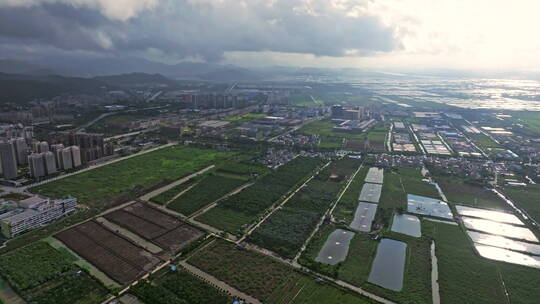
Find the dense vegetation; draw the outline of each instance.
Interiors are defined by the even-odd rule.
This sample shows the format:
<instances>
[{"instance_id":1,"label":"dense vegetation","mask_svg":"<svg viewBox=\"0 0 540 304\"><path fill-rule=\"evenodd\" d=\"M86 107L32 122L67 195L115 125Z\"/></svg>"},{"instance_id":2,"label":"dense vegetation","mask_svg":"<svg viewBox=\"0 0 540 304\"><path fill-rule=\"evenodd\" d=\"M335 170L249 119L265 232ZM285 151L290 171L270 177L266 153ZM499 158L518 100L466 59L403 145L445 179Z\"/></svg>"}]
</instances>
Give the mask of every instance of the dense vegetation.
<instances>
[{"instance_id":1,"label":"dense vegetation","mask_svg":"<svg viewBox=\"0 0 540 304\"><path fill-rule=\"evenodd\" d=\"M306 176L322 163L322 159L299 157L280 167L256 181L255 184L237 194L226 199L217 206L196 219L220 229L233 233L241 233L241 230L254 221L268 208L285 195L292 189L306 178Z\"/></svg>"},{"instance_id":2,"label":"dense vegetation","mask_svg":"<svg viewBox=\"0 0 540 304\"><path fill-rule=\"evenodd\" d=\"M335 161L327 167L305 186L301 189L280 209L271 216L258 228L252 233L249 240L265 248L269 249L289 258L293 258L298 250L309 236L318 223L329 208L336 200L339 193L348 179L356 170L361 163L357 160L348 158Z\"/></svg>"},{"instance_id":3,"label":"dense vegetation","mask_svg":"<svg viewBox=\"0 0 540 304\"><path fill-rule=\"evenodd\" d=\"M192 178L187 181L168 190L159 194L159 195L153 197L149 200L151 201L158 204L163 205L167 204L170 201L176 196L187 189L188 188L193 185L197 178Z\"/></svg>"},{"instance_id":4,"label":"dense vegetation","mask_svg":"<svg viewBox=\"0 0 540 304\"><path fill-rule=\"evenodd\" d=\"M203 207L219 199L245 183L245 181L240 179L224 177L223 176L211 174L203 179L192 188L185 193L174 200L167 207L188 216L189 216Z\"/></svg>"},{"instance_id":5,"label":"dense vegetation","mask_svg":"<svg viewBox=\"0 0 540 304\"><path fill-rule=\"evenodd\" d=\"M45 242L37 242L27 246L13 251L0 257L0 273L19 294L30 303L43 304L69 304L73 303L84 304L92 304L102 302L107 293L106 289L98 282L93 279L84 271L79 269L72 264L74 258L65 252L58 251Z\"/></svg>"},{"instance_id":6,"label":"dense vegetation","mask_svg":"<svg viewBox=\"0 0 540 304\"><path fill-rule=\"evenodd\" d=\"M337 304L363 304L371 302L359 297L342 291L331 285L317 283L310 277L300 273L273 259L248 250L236 248L231 244L221 241L215 241L187 261L232 286L253 296L264 303L279 304L309 304L314 303Z\"/></svg>"},{"instance_id":7,"label":"dense vegetation","mask_svg":"<svg viewBox=\"0 0 540 304\"><path fill-rule=\"evenodd\" d=\"M536 184L537 185L528 185L523 188L518 188L506 187L503 192L520 208L524 209L536 222L540 222L540 185Z\"/></svg>"},{"instance_id":8,"label":"dense vegetation","mask_svg":"<svg viewBox=\"0 0 540 304\"><path fill-rule=\"evenodd\" d=\"M143 281L130 290L130 291L146 304L189 304L193 303L204 304L223 304L230 303L230 297L219 291L201 280L182 270L178 270L169 273L159 278L152 284L147 281Z\"/></svg>"},{"instance_id":9,"label":"dense vegetation","mask_svg":"<svg viewBox=\"0 0 540 304\"><path fill-rule=\"evenodd\" d=\"M132 194L142 190L150 188L162 182L173 181L230 156L233 153L180 146L173 146L131 158L85 172L63 179L45 184L31 189L32 192L52 197L61 197L65 195L71 195L77 198L80 202L94 206L101 206L119 196Z\"/></svg>"},{"instance_id":10,"label":"dense vegetation","mask_svg":"<svg viewBox=\"0 0 540 304\"><path fill-rule=\"evenodd\" d=\"M422 224L426 231L434 237L436 246L436 253L438 260L438 266L441 303L472 303L485 304L507 303L507 302L496 265L491 262L476 255L470 242L459 226L423 221Z\"/></svg>"},{"instance_id":11,"label":"dense vegetation","mask_svg":"<svg viewBox=\"0 0 540 304\"><path fill-rule=\"evenodd\" d=\"M65 260L62 254L46 243L42 242L37 242L25 247L24 247L0 256L0 274L7 279L11 286L17 290L22 291L35 287L43 283L59 276L63 273L74 269L69 262Z\"/></svg>"},{"instance_id":12,"label":"dense vegetation","mask_svg":"<svg viewBox=\"0 0 540 304\"><path fill-rule=\"evenodd\" d=\"M436 179L443 192L449 201L451 203L459 205L468 205L468 206L485 208L502 209L508 210L510 207L494 193L478 185L464 183L463 179L438 176Z\"/></svg>"}]
</instances>

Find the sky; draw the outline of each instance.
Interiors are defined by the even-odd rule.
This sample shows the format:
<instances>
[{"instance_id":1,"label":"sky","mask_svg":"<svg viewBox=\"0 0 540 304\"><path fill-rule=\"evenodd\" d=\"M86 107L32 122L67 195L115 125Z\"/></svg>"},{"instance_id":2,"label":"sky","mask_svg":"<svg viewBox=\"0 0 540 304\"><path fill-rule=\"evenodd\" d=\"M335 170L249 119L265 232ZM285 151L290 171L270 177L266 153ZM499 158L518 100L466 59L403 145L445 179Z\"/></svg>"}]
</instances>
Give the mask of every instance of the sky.
<instances>
[{"instance_id":1,"label":"sky","mask_svg":"<svg viewBox=\"0 0 540 304\"><path fill-rule=\"evenodd\" d=\"M540 27L540 1L532 0L270 0L0 0L0 58L30 58L60 55L101 56L135 56L168 63L193 61L234 64L244 66L269 66L273 65L323 67L351 67L387 70L412 69L436 69L540 71L540 39L534 31Z\"/></svg>"}]
</instances>

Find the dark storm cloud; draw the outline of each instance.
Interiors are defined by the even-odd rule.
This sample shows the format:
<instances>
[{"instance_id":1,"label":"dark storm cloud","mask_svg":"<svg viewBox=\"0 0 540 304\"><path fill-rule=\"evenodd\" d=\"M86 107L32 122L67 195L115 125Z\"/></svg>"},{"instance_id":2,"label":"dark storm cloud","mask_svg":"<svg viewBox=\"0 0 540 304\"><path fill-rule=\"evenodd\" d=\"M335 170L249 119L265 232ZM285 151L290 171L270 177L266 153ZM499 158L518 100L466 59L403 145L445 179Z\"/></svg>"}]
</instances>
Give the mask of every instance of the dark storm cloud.
<instances>
[{"instance_id":1,"label":"dark storm cloud","mask_svg":"<svg viewBox=\"0 0 540 304\"><path fill-rule=\"evenodd\" d=\"M268 51L311 54L323 56L344 56L347 50L357 50L362 54L390 51L400 47L393 30L383 25L378 18L368 16L356 18L348 17L345 11L335 9L327 0L311 1L307 11L303 0L278 0L274 1L256 0L249 1L227 0L220 1L198 0L187 0L183 1L163 0L151 9L142 10L125 20L119 20L103 15L97 4L84 6L68 4L69 0L62 0L47 4L36 4L25 7L0 6L0 41L15 46L32 45L34 51L41 46L45 48L53 47L62 50L81 50L113 54L140 53L155 49L174 57L201 57L211 61L220 59L225 52L236 51Z\"/></svg>"}]
</instances>

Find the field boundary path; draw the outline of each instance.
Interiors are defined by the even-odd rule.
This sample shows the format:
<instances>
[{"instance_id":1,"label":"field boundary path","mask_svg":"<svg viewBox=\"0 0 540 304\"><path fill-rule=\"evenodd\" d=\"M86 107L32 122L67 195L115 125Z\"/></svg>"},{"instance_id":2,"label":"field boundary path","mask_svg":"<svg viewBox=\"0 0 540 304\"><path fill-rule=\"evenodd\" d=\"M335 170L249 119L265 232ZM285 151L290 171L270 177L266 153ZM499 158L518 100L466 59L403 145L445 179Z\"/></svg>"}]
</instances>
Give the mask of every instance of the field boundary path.
<instances>
[{"instance_id":1,"label":"field boundary path","mask_svg":"<svg viewBox=\"0 0 540 304\"><path fill-rule=\"evenodd\" d=\"M180 179L165 186L148 193L140 197L141 200L148 201L153 197L154 197L175 187L186 182L191 179L208 171L214 168L216 166L214 165L210 165L210 166L184 177Z\"/></svg>"},{"instance_id":2,"label":"field boundary path","mask_svg":"<svg viewBox=\"0 0 540 304\"><path fill-rule=\"evenodd\" d=\"M278 205L276 206L262 218L259 222L249 229L248 230L236 243L239 244L244 241L247 237L265 221L276 211L280 209L283 206L299 191L304 187L317 175L332 162L330 161L313 173L313 175L309 178Z\"/></svg>"},{"instance_id":3,"label":"field boundary path","mask_svg":"<svg viewBox=\"0 0 540 304\"><path fill-rule=\"evenodd\" d=\"M209 204L198 210L194 213L192 215L188 216L188 219L193 219L207 212L211 209L215 207L223 200L240 192L254 184L254 182L250 182L241 186L226 194L220 198Z\"/></svg>"},{"instance_id":4,"label":"field boundary path","mask_svg":"<svg viewBox=\"0 0 540 304\"><path fill-rule=\"evenodd\" d=\"M259 300L251 296L246 294L208 274L204 272L196 267L189 264L185 261L180 261L179 264L188 271L194 275L202 279L219 288L228 292L233 296L238 297L247 301L253 304L263 304Z\"/></svg>"}]
</instances>

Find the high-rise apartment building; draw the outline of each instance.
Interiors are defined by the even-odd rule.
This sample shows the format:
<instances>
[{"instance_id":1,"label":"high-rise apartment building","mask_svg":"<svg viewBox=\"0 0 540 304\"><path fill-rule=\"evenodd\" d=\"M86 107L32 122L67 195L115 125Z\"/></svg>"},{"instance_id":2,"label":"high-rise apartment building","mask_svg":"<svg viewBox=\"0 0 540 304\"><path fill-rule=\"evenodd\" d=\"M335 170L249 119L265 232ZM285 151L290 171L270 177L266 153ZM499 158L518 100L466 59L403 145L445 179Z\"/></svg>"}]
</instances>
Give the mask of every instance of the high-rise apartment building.
<instances>
[{"instance_id":1,"label":"high-rise apartment building","mask_svg":"<svg viewBox=\"0 0 540 304\"><path fill-rule=\"evenodd\" d=\"M3 175L5 179L14 179L18 176L17 167L17 162L15 150L13 143L9 141L0 141L0 162L2 171L2 175Z\"/></svg>"}]
</instances>

